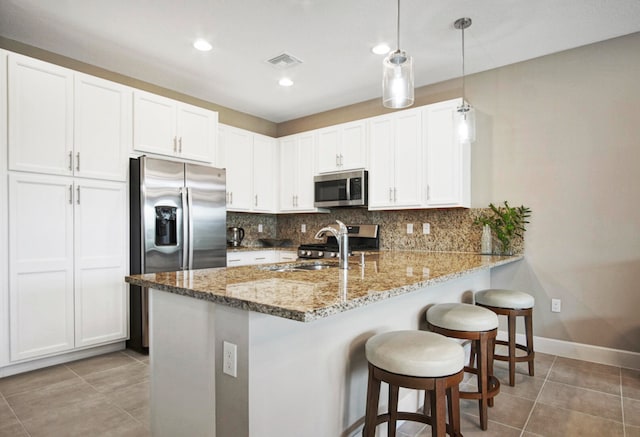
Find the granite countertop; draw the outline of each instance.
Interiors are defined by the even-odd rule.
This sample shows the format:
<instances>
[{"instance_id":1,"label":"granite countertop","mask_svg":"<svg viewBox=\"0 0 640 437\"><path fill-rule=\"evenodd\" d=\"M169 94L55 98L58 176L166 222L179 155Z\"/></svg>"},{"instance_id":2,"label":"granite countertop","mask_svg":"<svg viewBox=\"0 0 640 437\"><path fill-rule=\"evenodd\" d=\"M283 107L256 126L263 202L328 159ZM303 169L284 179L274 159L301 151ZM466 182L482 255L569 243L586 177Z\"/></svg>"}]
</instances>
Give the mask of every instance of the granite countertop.
<instances>
[{"instance_id":1,"label":"granite countertop","mask_svg":"<svg viewBox=\"0 0 640 437\"><path fill-rule=\"evenodd\" d=\"M309 322L392 297L457 278L469 273L521 260L523 256L509 257L464 253L402 251L383 251L374 253L358 254L349 259L350 270L337 269L337 260L313 260L251 266L207 269L128 276L125 280L131 284L157 289L242 309L259 312L303 322ZM312 263L335 264L335 268L312 271L274 271L274 267L285 267L294 264Z\"/></svg>"}]
</instances>

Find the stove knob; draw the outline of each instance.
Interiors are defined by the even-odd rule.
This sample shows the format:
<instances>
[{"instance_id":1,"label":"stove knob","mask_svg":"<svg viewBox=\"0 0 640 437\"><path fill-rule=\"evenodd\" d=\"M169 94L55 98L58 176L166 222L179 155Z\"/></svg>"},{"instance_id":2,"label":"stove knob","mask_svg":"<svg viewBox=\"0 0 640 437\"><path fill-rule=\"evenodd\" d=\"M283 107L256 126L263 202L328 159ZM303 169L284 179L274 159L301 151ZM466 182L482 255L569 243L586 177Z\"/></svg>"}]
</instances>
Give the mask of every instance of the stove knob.
<instances>
[{"instance_id":1,"label":"stove knob","mask_svg":"<svg viewBox=\"0 0 640 437\"><path fill-rule=\"evenodd\" d=\"M319 250L317 254L319 258L320 257L323 257L324 253L325 252L320 251Z\"/></svg>"},{"instance_id":2,"label":"stove knob","mask_svg":"<svg viewBox=\"0 0 640 437\"><path fill-rule=\"evenodd\" d=\"M335 257L338 255L334 252L331 252L329 255L329 257Z\"/></svg>"}]
</instances>

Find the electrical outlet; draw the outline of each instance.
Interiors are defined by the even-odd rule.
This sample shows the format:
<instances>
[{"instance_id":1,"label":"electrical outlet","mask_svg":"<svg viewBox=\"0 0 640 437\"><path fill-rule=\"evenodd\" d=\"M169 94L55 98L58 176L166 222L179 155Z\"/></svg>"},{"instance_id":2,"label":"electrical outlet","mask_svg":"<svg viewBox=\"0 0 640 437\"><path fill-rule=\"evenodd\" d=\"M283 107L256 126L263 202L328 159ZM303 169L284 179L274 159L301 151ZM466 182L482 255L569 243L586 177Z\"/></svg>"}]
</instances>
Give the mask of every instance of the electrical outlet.
<instances>
[{"instance_id":1,"label":"electrical outlet","mask_svg":"<svg viewBox=\"0 0 640 437\"><path fill-rule=\"evenodd\" d=\"M423 234L430 234L430 224L428 223L423 223Z\"/></svg>"},{"instance_id":2,"label":"electrical outlet","mask_svg":"<svg viewBox=\"0 0 640 437\"><path fill-rule=\"evenodd\" d=\"M223 373L224 373L233 377L237 377L237 345L226 341L224 341L223 346Z\"/></svg>"},{"instance_id":3,"label":"electrical outlet","mask_svg":"<svg viewBox=\"0 0 640 437\"><path fill-rule=\"evenodd\" d=\"M561 300L559 299L552 299L551 302L551 311L554 312L560 313L561 311Z\"/></svg>"},{"instance_id":4,"label":"electrical outlet","mask_svg":"<svg viewBox=\"0 0 640 437\"><path fill-rule=\"evenodd\" d=\"M301 224L301 233L306 233L306 224Z\"/></svg>"},{"instance_id":5,"label":"electrical outlet","mask_svg":"<svg viewBox=\"0 0 640 437\"><path fill-rule=\"evenodd\" d=\"M258 224L258 233L262 233L263 231L263 226L262 224Z\"/></svg>"},{"instance_id":6,"label":"electrical outlet","mask_svg":"<svg viewBox=\"0 0 640 437\"><path fill-rule=\"evenodd\" d=\"M412 223L408 223L406 228L407 234L412 234L413 232L413 225Z\"/></svg>"}]
</instances>

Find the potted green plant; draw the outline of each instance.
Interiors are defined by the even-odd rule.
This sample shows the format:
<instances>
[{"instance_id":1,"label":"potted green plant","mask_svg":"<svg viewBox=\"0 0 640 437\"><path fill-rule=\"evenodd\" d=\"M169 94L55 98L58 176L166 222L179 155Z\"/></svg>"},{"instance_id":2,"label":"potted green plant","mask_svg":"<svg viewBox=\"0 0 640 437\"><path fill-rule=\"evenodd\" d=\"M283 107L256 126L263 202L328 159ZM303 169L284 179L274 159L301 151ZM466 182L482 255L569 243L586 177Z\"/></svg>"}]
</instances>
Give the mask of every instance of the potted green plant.
<instances>
[{"instance_id":1,"label":"potted green plant","mask_svg":"<svg viewBox=\"0 0 640 437\"><path fill-rule=\"evenodd\" d=\"M508 202L505 200L502 206L496 206L492 203L488 204L491 211L478 217L475 221L475 224L488 225L492 232L493 236L497 239L500 244L500 249L499 253L505 255L513 255L513 249L512 244L515 237L522 237L526 229L525 225L529 223L526 219L530 217L531 213L531 209L525 206L513 207L509 206Z\"/></svg>"}]
</instances>

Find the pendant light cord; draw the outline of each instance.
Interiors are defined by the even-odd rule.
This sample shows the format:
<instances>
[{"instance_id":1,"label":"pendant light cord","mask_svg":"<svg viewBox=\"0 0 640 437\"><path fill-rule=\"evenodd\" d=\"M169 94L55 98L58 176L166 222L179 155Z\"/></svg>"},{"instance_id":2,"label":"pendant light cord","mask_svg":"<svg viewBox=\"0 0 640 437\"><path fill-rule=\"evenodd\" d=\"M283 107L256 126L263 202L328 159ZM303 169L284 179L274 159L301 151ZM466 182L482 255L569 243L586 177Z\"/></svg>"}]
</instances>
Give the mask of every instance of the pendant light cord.
<instances>
[{"instance_id":1,"label":"pendant light cord","mask_svg":"<svg viewBox=\"0 0 640 437\"><path fill-rule=\"evenodd\" d=\"M397 3L397 49L396 51L400 52L400 0L398 0Z\"/></svg>"},{"instance_id":2,"label":"pendant light cord","mask_svg":"<svg viewBox=\"0 0 640 437\"><path fill-rule=\"evenodd\" d=\"M463 106L465 103L465 95L466 97L465 90L465 37L464 39L465 27L463 23L461 31L462 29L462 86Z\"/></svg>"}]
</instances>

